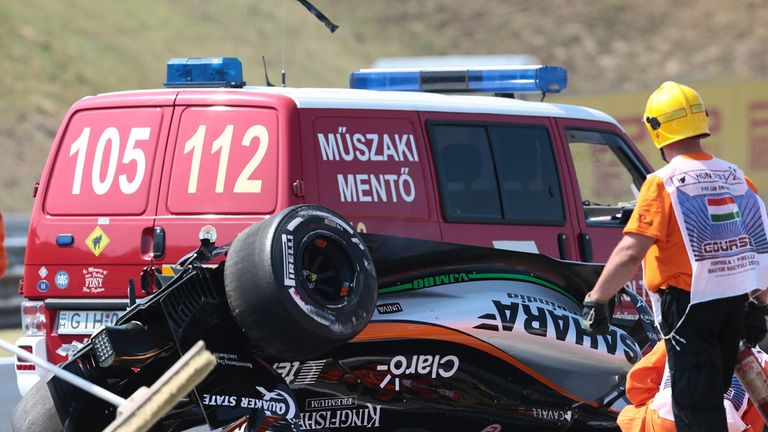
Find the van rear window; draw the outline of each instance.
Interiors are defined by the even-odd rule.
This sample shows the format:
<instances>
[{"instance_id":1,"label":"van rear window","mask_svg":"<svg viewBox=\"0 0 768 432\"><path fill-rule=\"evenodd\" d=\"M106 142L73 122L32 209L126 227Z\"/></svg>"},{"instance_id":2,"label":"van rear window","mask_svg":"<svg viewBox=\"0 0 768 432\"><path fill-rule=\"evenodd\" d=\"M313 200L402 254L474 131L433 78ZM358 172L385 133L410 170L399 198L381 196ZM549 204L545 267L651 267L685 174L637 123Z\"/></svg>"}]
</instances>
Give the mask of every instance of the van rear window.
<instances>
[{"instance_id":1,"label":"van rear window","mask_svg":"<svg viewBox=\"0 0 768 432\"><path fill-rule=\"evenodd\" d=\"M276 206L277 186L278 124L276 111L269 109L215 106L211 107L189 107L183 111L173 152L167 204L169 211L174 214L265 214L273 212Z\"/></svg>"},{"instance_id":2,"label":"van rear window","mask_svg":"<svg viewBox=\"0 0 768 432\"><path fill-rule=\"evenodd\" d=\"M141 215L147 210L149 190L163 113L160 108L127 108L84 111L76 113L71 117L57 151L48 185L44 203L45 212L52 215Z\"/></svg>"}]
</instances>

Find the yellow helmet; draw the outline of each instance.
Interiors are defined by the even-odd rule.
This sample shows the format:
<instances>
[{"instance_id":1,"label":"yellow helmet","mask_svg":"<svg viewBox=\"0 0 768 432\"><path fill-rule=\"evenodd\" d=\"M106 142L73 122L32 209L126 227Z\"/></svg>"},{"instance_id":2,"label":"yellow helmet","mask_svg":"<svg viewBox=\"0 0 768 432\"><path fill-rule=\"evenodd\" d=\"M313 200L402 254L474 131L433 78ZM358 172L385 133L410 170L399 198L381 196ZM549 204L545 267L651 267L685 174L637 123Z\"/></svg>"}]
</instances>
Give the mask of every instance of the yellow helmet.
<instances>
[{"instance_id":1,"label":"yellow helmet","mask_svg":"<svg viewBox=\"0 0 768 432\"><path fill-rule=\"evenodd\" d=\"M698 136L709 136L708 121L708 114L701 98L697 92L690 87L671 81L666 81L648 99L643 120L656 147L661 148L669 144L686 138Z\"/></svg>"}]
</instances>

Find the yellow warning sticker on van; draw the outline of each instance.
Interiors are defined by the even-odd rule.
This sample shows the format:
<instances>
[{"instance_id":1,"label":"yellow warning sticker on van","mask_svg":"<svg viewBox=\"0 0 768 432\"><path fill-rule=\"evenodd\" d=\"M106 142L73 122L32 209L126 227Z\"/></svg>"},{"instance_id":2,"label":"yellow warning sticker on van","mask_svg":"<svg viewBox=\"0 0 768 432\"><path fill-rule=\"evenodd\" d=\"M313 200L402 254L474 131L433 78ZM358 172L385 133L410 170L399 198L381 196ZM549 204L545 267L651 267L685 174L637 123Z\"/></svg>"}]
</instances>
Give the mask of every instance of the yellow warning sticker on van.
<instances>
[{"instance_id":1,"label":"yellow warning sticker on van","mask_svg":"<svg viewBox=\"0 0 768 432\"><path fill-rule=\"evenodd\" d=\"M98 226L97 226L86 239L85 242L89 248L94 254L95 256L99 256L100 254L106 247L109 244L110 240L104 231Z\"/></svg>"}]
</instances>

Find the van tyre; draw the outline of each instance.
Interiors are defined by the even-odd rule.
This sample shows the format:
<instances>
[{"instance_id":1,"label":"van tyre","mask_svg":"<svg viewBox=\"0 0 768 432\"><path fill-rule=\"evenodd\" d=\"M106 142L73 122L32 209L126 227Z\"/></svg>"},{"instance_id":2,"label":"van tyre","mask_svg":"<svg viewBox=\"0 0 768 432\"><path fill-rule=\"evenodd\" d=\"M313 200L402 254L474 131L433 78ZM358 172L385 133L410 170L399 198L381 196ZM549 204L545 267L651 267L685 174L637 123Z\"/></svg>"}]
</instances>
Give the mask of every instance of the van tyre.
<instances>
[{"instance_id":1,"label":"van tyre","mask_svg":"<svg viewBox=\"0 0 768 432\"><path fill-rule=\"evenodd\" d=\"M360 235L339 215L321 206L303 205L288 208L273 216L248 228L238 235L228 253L224 271L226 295L235 320L254 344L258 354L265 354L287 360L300 360L317 356L353 338L366 326L374 311L377 295L377 282L374 267L368 250Z\"/></svg>"},{"instance_id":2,"label":"van tyre","mask_svg":"<svg viewBox=\"0 0 768 432\"><path fill-rule=\"evenodd\" d=\"M58 432L63 431L63 427L57 413L55 406L45 379L41 379L28 390L14 410L11 424L13 432Z\"/></svg>"}]
</instances>

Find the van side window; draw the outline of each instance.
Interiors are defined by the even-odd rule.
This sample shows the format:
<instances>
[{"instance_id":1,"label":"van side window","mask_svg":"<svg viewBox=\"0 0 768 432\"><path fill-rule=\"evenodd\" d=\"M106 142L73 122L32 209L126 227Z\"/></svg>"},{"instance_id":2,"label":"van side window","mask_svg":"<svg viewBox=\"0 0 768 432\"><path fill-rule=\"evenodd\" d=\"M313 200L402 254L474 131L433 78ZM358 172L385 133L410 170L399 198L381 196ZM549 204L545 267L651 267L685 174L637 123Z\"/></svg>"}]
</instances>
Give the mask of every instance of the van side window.
<instances>
[{"instance_id":1,"label":"van side window","mask_svg":"<svg viewBox=\"0 0 768 432\"><path fill-rule=\"evenodd\" d=\"M483 126L440 125L433 127L431 131L444 216L449 221L463 221L494 222L502 219L502 214L497 181L486 130Z\"/></svg>"},{"instance_id":2,"label":"van side window","mask_svg":"<svg viewBox=\"0 0 768 432\"><path fill-rule=\"evenodd\" d=\"M639 164L628 151L626 143L618 136L609 132L573 129L567 129L566 133L579 187L586 223L591 226L620 226L625 224L628 213L622 218L622 210L629 211L633 208L640 187L645 178Z\"/></svg>"},{"instance_id":3,"label":"van side window","mask_svg":"<svg viewBox=\"0 0 768 432\"><path fill-rule=\"evenodd\" d=\"M547 129L542 127L505 127L493 126L488 128L491 139L492 147L499 178L505 221L520 224L531 224L562 225L564 221L564 212L559 179L554 156Z\"/></svg>"},{"instance_id":4,"label":"van side window","mask_svg":"<svg viewBox=\"0 0 768 432\"><path fill-rule=\"evenodd\" d=\"M564 212L560 187L554 155L546 128L534 126L432 124L429 127L440 190L443 214L448 222L473 222L544 225L562 225L564 221Z\"/></svg>"}]
</instances>

